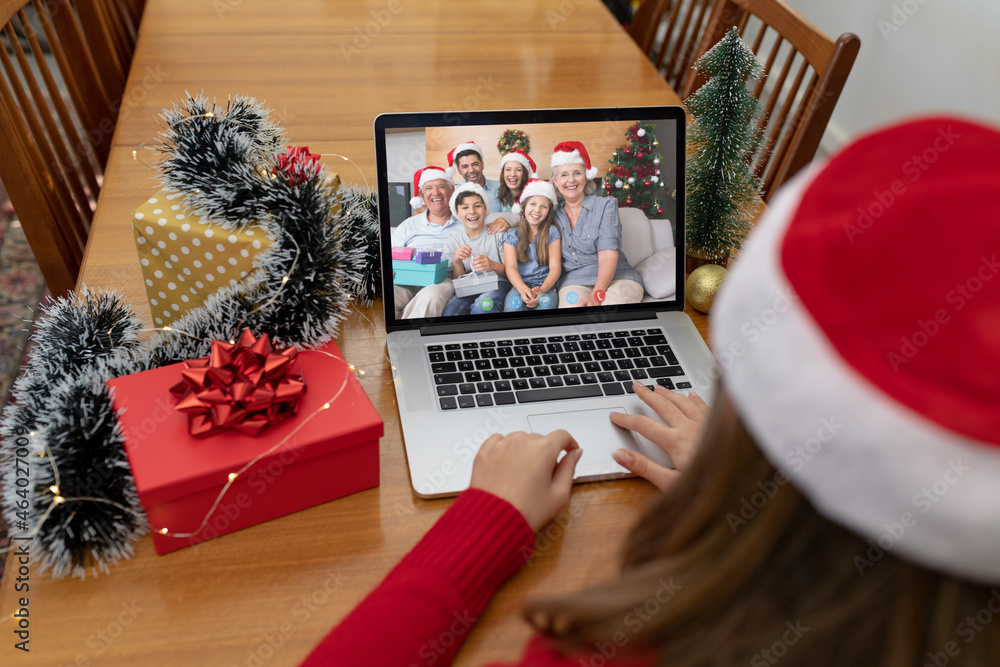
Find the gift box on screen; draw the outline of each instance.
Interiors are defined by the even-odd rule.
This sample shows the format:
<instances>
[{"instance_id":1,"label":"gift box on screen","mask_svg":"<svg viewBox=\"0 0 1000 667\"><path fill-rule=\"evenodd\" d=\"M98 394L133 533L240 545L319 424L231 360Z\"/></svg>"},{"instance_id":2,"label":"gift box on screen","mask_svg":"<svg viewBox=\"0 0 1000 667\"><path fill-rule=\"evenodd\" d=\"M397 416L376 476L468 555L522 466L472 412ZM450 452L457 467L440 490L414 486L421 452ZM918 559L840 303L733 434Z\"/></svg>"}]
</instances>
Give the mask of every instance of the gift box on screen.
<instances>
[{"instance_id":1,"label":"gift box on screen","mask_svg":"<svg viewBox=\"0 0 1000 667\"><path fill-rule=\"evenodd\" d=\"M418 264L437 264L441 262L442 255L441 251L433 250L417 250L414 257L414 261Z\"/></svg>"},{"instance_id":2,"label":"gift box on screen","mask_svg":"<svg viewBox=\"0 0 1000 667\"><path fill-rule=\"evenodd\" d=\"M407 261L413 259L413 249L406 247L393 247L391 251L391 257L395 260L402 260Z\"/></svg>"},{"instance_id":3,"label":"gift box on screen","mask_svg":"<svg viewBox=\"0 0 1000 667\"><path fill-rule=\"evenodd\" d=\"M455 297L465 297L478 295L490 291L497 290L499 285L499 278L495 271L475 271L463 275L458 278L454 279Z\"/></svg>"},{"instance_id":4,"label":"gift box on screen","mask_svg":"<svg viewBox=\"0 0 1000 667\"><path fill-rule=\"evenodd\" d=\"M237 284L252 272L254 257L270 248L271 242L261 228L251 226L241 231L228 231L216 224L202 224L194 213L183 204L183 193L170 193L160 190L133 212L132 226L153 321L158 327L167 325L202 305L209 296L220 288Z\"/></svg>"},{"instance_id":5,"label":"gift box on screen","mask_svg":"<svg viewBox=\"0 0 1000 667\"><path fill-rule=\"evenodd\" d=\"M419 264L414 261L408 261L393 259L392 265L395 284L410 286L424 286L441 283L447 276L448 264L447 260L434 264Z\"/></svg>"},{"instance_id":6,"label":"gift box on screen","mask_svg":"<svg viewBox=\"0 0 1000 667\"><path fill-rule=\"evenodd\" d=\"M305 387L293 411L283 419L252 434L259 425L252 416L241 422L234 420L227 406L222 412L223 424L235 421L239 426L215 432L204 425L204 414L180 410L194 393L194 389L177 399L180 385L206 381L217 371L221 378L229 367L217 367L217 350L198 367L199 360L171 365L108 381L125 437L125 446L141 504L147 513L155 549L163 554L379 485L379 441L384 423L333 342L318 350L300 350L288 367L293 373L273 393L281 397L286 386L297 386L300 371ZM271 369L279 355L271 354L258 367Z\"/></svg>"}]
</instances>

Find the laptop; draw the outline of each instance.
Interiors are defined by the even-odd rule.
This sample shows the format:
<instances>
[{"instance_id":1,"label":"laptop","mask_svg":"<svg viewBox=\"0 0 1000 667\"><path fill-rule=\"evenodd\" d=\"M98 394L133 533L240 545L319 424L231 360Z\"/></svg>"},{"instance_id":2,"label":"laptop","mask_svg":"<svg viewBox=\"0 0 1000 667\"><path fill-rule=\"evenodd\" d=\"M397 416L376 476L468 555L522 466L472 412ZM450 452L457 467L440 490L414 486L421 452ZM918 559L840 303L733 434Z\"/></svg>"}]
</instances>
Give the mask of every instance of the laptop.
<instances>
[{"instance_id":1,"label":"laptop","mask_svg":"<svg viewBox=\"0 0 1000 667\"><path fill-rule=\"evenodd\" d=\"M685 113L681 106L382 114L374 123L384 304L388 355L395 370L394 383L411 486L420 498L455 496L469 486L473 460L481 444L492 435L524 431L544 434L565 428L585 450L576 470L576 482L621 478L631 474L612 459L611 452L624 446L667 466L670 458L645 438L610 423L609 414L614 411L657 417L633 392L634 379L650 387L658 384L685 394L693 388L710 404L716 372L712 355L689 317L684 314L684 205ZM423 248L421 265L410 251L393 250L392 229L423 209L411 209L414 172L431 164L447 169L447 154L457 146L473 141L483 152L483 177L499 180L502 138L506 147L527 143L539 178L549 180L552 149L563 140L583 143L597 172L598 195L637 191L636 200L652 202L645 211L619 200L622 254L642 278L642 302L500 313L497 307L481 314L437 315L406 318L395 302L397 294L414 294L424 286L396 283L441 282L443 273L435 272L433 247ZM652 155L619 154L635 135L639 121L655 138ZM643 165L639 184L609 174L609 165L625 156ZM487 222L501 216L515 223L517 215L492 212Z\"/></svg>"}]
</instances>

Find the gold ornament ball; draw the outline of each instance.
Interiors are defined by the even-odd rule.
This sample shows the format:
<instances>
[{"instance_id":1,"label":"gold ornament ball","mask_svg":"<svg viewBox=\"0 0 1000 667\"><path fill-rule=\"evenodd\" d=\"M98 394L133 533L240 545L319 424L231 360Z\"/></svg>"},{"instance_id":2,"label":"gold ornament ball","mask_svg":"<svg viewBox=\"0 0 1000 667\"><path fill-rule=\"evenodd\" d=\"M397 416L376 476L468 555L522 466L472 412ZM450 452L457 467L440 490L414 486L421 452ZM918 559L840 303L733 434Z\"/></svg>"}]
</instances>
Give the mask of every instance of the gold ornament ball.
<instances>
[{"instance_id":1,"label":"gold ornament ball","mask_svg":"<svg viewBox=\"0 0 1000 667\"><path fill-rule=\"evenodd\" d=\"M724 267L713 264L705 264L695 269L688 277L685 286L687 300L690 305L697 310L704 313L709 313L715 298L725 278L727 271Z\"/></svg>"}]
</instances>

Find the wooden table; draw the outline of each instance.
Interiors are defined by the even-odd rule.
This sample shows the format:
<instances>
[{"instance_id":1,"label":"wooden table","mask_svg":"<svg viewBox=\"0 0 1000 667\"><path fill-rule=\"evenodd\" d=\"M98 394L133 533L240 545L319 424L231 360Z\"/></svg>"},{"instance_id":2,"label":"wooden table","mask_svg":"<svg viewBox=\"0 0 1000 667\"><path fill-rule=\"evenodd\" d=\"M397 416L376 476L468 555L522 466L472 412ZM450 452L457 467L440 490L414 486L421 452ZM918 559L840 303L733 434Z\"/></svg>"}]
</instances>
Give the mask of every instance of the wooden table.
<instances>
[{"instance_id":1,"label":"wooden table","mask_svg":"<svg viewBox=\"0 0 1000 667\"><path fill-rule=\"evenodd\" d=\"M131 154L158 132L157 113L189 91L222 99L245 92L267 102L288 132L289 143L308 145L314 152L350 155L370 184L375 182L372 120L377 112L677 104L678 100L598 0L422 1L264 0L148 0L81 279L89 287L117 287L149 318L130 226L130 213L154 188L153 174ZM31 654L14 650L9 616L0 626L0 663L39 665L294 665L399 561L450 504L450 500L422 501L409 488L397 411L384 349L385 334L379 305L349 317L338 342L348 359L367 372L362 383L385 421L379 487L162 557L155 554L148 536L138 540L135 556L98 578L52 580L47 573L30 574ZM517 613L526 597L573 591L614 573L621 540L654 490L640 479L575 486L570 505L542 533L534 561L506 584L471 633L456 665L516 659L531 631ZM0 610L8 616L15 608L13 557L0 591ZM341 171L345 183L364 181L347 162ZM705 317L692 313L704 335Z\"/></svg>"}]
</instances>

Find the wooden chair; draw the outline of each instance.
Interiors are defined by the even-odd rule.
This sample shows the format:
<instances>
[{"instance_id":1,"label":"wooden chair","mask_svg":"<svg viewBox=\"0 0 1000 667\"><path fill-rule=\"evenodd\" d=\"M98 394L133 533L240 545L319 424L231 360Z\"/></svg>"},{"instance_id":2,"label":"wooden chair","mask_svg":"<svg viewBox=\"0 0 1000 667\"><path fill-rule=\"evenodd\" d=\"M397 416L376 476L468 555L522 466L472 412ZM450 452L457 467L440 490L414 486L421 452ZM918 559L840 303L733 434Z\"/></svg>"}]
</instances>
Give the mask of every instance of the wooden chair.
<instances>
[{"instance_id":1,"label":"wooden chair","mask_svg":"<svg viewBox=\"0 0 1000 667\"><path fill-rule=\"evenodd\" d=\"M812 160L859 51L860 39L848 32L833 41L782 0L716 0L696 55L700 56L712 47L735 25L764 66L764 74L755 86L754 94L763 104L766 115L761 126L769 149L753 156L756 172L762 177L765 199ZM704 84L704 75L698 74L687 79L680 91L683 99Z\"/></svg>"},{"instance_id":2,"label":"wooden chair","mask_svg":"<svg viewBox=\"0 0 1000 667\"><path fill-rule=\"evenodd\" d=\"M735 25L764 67L764 74L754 87L754 95L764 104L765 116L762 129L769 149L752 156L757 174L762 178L765 201L782 184L811 162L856 59L862 43L855 34L844 33L835 42L781 0L644 0L633 23L632 34L640 48L648 54L673 89L685 99L705 83L705 76L690 69L695 61L716 44Z\"/></svg>"},{"instance_id":3,"label":"wooden chair","mask_svg":"<svg viewBox=\"0 0 1000 667\"><path fill-rule=\"evenodd\" d=\"M112 0L68 0L52 4L37 0L0 0L0 156L0 180L4 185L53 296L61 296L75 287L107 159L134 42L134 30L130 47L126 35L111 24L117 14Z\"/></svg>"},{"instance_id":4,"label":"wooden chair","mask_svg":"<svg viewBox=\"0 0 1000 667\"><path fill-rule=\"evenodd\" d=\"M629 33L643 52L647 54L657 69L674 91L680 93L693 76L692 68L705 33L715 0L643 0L635 14Z\"/></svg>"}]
</instances>

